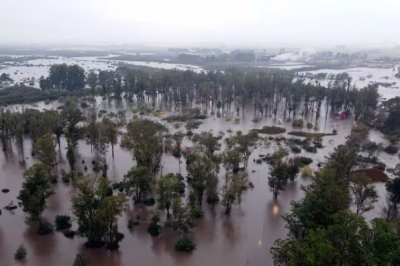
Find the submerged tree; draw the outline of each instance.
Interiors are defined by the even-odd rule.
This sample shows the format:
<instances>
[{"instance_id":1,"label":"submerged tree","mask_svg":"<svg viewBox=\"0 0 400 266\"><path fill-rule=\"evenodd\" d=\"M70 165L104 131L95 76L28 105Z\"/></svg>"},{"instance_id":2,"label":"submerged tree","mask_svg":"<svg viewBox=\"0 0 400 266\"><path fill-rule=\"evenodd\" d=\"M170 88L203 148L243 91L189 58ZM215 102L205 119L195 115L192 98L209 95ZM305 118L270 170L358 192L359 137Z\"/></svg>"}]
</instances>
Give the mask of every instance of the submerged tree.
<instances>
[{"instance_id":1,"label":"submerged tree","mask_svg":"<svg viewBox=\"0 0 400 266\"><path fill-rule=\"evenodd\" d=\"M46 168L46 169L48 176L52 176L56 177L57 176L56 169L57 163L56 156L55 145L53 137L49 134L45 134L36 141L35 145L36 151L36 155L38 159Z\"/></svg>"},{"instance_id":2,"label":"submerged tree","mask_svg":"<svg viewBox=\"0 0 400 266\"><path fill-rule=\"evenodd\" d=\"M49 197L55 193L51 188L50 180L47 173L45 166L42 164L35 164L28 169L23 175L24 181L22 187L17 198L19 200L20 200L23 207L23 211L29 216L29 220L34 221L38 221L42 225L41 219L41 215L46 208L46 202Z\"/></svg>"},{"instance_id":3,"label":"submerged tree","mask_svg":"<svg viewBox=\"0 0 400 266\"><path fill-rule=\"evenodd\" d=\"M378 195L374 185L371 182L364 174L355 174L352 178L350 185L350 190L353 196L353 203L356 208L356 214L361 215L369 211L374 209L374 205L378 200Z\"/></svg>"},{"instance_id":4,"label":"submerged tree","mask_svg":"<svg viewBox=\"0 0 400 266\"><path fill-rule=\"evenodd\" d=\"M146 199L148 195L151 191L151 184L153 181L152 175L145 166L140 166L132 169L124 176L124 185L126 194L130 196L133 195L133 200L134 198L135 203L139 203Z\"/></svg>"},{"instance_id":5,"label":"submerged tree","mask_svg":"<svg viewBox=\"0 0 400 266\"><path fill-rule=\"evenodd\" d=\"M179 188L180 184L179 180L175 175L170 173L165 176L161 178L157 181L157 190L159 197L157 203L158 201L158 208L167 210L167 215L169 218L170 214L170 210L173 202L175 198L177 198L179 194Z\"/></svg>"},{"instance_id":6,"label":"submerged tree","mask_svg":"<svg viewBox=\"0 0 400 266\"><path fill-rule=\"evenodd\" d=\"M77 234L82 237L84 237L88 240L86 244L89 247L102 247L105 242L110 249L118 248L118 242L121 240L118 233L116 220L118 216L120 216L124 207L125 199L122 195L114 196L110 195L110 183L106 178L98 177L92 178L85 178L77 182L78 193L72 197L72 212L77 220L78 226Z\"/></svg>"}]
</instances>

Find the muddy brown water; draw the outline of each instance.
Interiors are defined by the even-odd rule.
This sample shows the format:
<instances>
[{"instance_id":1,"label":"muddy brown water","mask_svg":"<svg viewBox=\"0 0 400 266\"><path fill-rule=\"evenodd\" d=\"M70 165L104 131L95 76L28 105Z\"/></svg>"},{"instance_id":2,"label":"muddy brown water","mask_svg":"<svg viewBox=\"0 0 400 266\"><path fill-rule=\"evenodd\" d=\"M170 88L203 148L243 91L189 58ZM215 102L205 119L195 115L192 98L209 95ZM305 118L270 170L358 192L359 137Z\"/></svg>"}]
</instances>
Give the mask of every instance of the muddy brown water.
<instances>
[{"instance_id":1,"label":"muddy brown water","mask_svg":"<svg viewBox=\"0 0 400 266\"><path fill-rule=\"evenodd\" d=\"M176 234L167 230L159 237L151 237L146 230L153 207L148 208L135 206L130 202L123 216L119 218L119 229L125 236L118 251L111 252L104 249L88 249L84 247L85 238L68 239L60 232L45 236L39 236L36 231L38 226L27 222L20 207L11 213L3 209L0 218L0 265L30 265L34 266L51 265L69 266L73 264L76 254L80 252L86 255L91 265L102 266L137 265L141 266L154 265L163 265L167 266L184 265L201 266L205 265L258 266L273 265L269 250L276 239L285 237L287 232L281 215L290 211L290 201L302 198L301 185L309 184L309 180L299 177L295 182L289 183L276 202L269 190L267 182L268 166L264 163L260 165L253 162L261 154L271 153L278 148L274 142L269 148L259 147L254 151L250 159L248 168L249 180L254 183L255 188L246 192L240 206L235 206L230 216L223 215L223 206L217 206L213 213L204 203L205 217L197 220L194 235L198 248L190 254L179 253L174 250L174 243L179 238ZM21 164L22 156L15 142L7 152L0 151L0 189L7 188L11 190L8 194L0 193L0 208L12 202L17 203L16 198L22 183L22 173L35 162L30 153L32 144L29 138L24 140L25 165ZM334 147L345 141L345 136L349 134L353 123L351 119L343 120L321 117L319 122L320 132L331 132L335 126L339 134L335 136L324 137L323 143L326 147L313 154L302 151L301 155L311 157L314 161L312 165L316 170L318 162L323 162L328 154L333 151ZM207 118L196 132L212 130L215 135L222 131L228 136L227 130L246 132L251 129L276 124L272 118L264 118L258 123L252 122L253 112L249 108L240 118L239 124L214 116ZM55 194L48 201L47 208L43 215L43 219L53 223L56 215L63 214L71 215L70 198L76 191L72 186L60 182L54 186ZM124 175L134 164L131 153L117 145L115 149L115 158L111 159L111 152L108 153L109 168L108 173L109 179L113 182L121 181ZM180 164L177 159L167 154L162 159L163 173L181 173L186 176L185 161ZM83 172L82 159L89 168L92 157L89 146L82 139L77 149L77 167ZM128 118L132 117L131 107L125 101L120 104L104 102L98 99L97 108L115 112L126 109ZM383 206L385 193L384 184L377 184L380 200L376 205L376 209L366 214L368 220L379 216L380 207ZM13 257L14 252L21 243L27 248L28 254L24 263L16 262ZM66 144L63 139L59 153L59 169L68 169L66 158ZM397 156L391 156L381 153L380 158L392 168L399 160ZM130 231L126 228L130 217L135 218L138 213L141 217L140 225ZM48 105L39 102L34 108L55 108L60 104L55 102ZM371 132L370 139L380 142L384 141L380 133ZM290 123L284 122L282 126L289 131L293 130ZM185 140L182 147L191 146L190 142ZM187 131L183 127L177 130ZM171 124L167 124L173 132ZM223 178L223 170L219 175ZM173 113L168 111L165 116ZM78 226L74 223L72 229Z\"/></svg>"}]
</instances>

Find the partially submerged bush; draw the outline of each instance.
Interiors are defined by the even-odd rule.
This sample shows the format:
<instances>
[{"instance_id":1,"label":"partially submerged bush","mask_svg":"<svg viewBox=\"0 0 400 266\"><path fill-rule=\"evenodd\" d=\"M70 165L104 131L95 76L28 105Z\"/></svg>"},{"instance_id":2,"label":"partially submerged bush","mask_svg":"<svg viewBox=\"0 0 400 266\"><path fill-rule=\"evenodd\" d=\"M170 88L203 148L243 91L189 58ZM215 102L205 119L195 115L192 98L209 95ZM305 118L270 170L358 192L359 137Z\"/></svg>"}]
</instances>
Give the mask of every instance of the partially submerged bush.
<instances>
[{"instance_id":1,"label":"partially submerged bush","mask_svg":"<svg viewBox=\"0 0 400 266\"><path fill-rule=\"evenodd\" d=\"M190 212L192 217L196 218L200 218L204 216L204 212L201 208L197 207L192 207L194 208L191 208Z\"/></svg>"},{"instance_id":2,"label":"partially submerged bush","mask_svg":"<svg viewBox=\"0 0 400 266\"><path fill-rule=\"evenodd\" d=\"M26 258L27 252L26 248L21 244L16 251L16 253L14 255L14 259L17 260L22 260Z\"/></svg>"},{"instance_id":3,"label":"partially submerged bush","mask_svg":"<svg viewBox=\"0 0 400 266\"><path fill-rule=\"evenodd\" d=\"M38 234L43 235L44 235L48 234L53 233L54 229L53 225L51 223L45 222L46 223L42 223L39 227L38 230Z\"/></svg>"},{"instance_id":4,"label":"partially submerged bush","mask_svg":"<svg viewBox=\"0 0 400 266\"><path fill-rule=\"evenodd\" d=\"M312 176L312 172L313 172L311 168L312 167L310 167L307 165L305 166L301 169L301 176L305 178L310 177Z\"/></svg>"},{"instance_id":5,"label":"partially submerged bush","mask_svg":"<svg viewBox=\"0 0 400 266\"><path fill-rule=\"evenodd\" d=\"M262 134L281 134L286 132L286 129L281 127L271 126L265 126L261 129L254 129L254 131L255 131Z\"/></svg>"},{"instance_id":6,"label":"partially submerged bush","mask_svg":"<svg viewBox=\"0 0 400 266\"><path fill-rule=\"evenodd\" d=\"M397 153L398 152L398 148L396 146L392 145L388 145L388 146L384 148L384 151L389 154L393 155Z\"/></svg>"},{"instance_id":7,"label":"partially submerged bush","mask_svg":"<svg viewBox=\"0 0 400 266\"><path fill-rule=\"evenodd\" d=\"M87 266L88 264L86 259L83 254L78 253L76 256L73 266Z\"/></svg>"},{"instance_id":8,"label":"partially submerged bush","mask_svg":"<svg viewBox=\"0 0 400 266\"><path fill-rule=\"evenodd\" d=\"M307 124L307 128L310 129L314 128L313 127L313 124L309 122Z\"/></svg>"},{"instance_id":9,"label":"partially submerged bush","mask_svg":"<svg viewBox=\"0 0 400 266\"><path fill-rule=\"evenodd\" d=\"M300 147L294 145L294 146L291 147L292 152L295 153L300 153L301 151Z\"/></svg>"},{"instance_id":10,"label":"partially submerged bush","mask_svg":"<svg viewBox=\"0 0 400 266\"><path fill-rule=\"evenodd\" d=\"M196 244L191 240L188 238L182 238L176 243L175 248L177 251L181 251L188 252L192 251L196 248Z\"/></svg>"},{"instance_id":11,"label":"partially submerged bush","mask_svg":"<svg viewBox=\"0 0 400 266\"><path fill-rule=\"evenodd\" d=\"M292 123L293 128L294 127L297 127L302 128L304 125L304 123L302 119L294 119Z\"/></svg>"},{"instance_id":12,"label":"partially submerged bush","mask_svg":"<svg viewBox=\"0 0 400 266\"><path fill-rule=\"evenodd\" d=\"M55 228L57 231L60 230L66 229L71 227L71 217L67 215L57 215L55 219Z\"/></svg>"},{"instance_id":13,"label":"partially submerged bush","mask_svg":"<svg viewBox=\"0 0 400 266\"><path fill-rule=\"evenodd\" d=\"M301 165L308 165L312 163L314 161L311 158L302 156L297 158L296 157L297 162Z\"/></svg>"},{"instance_id":14,"label":"partially submerged bush","mask_svg":"<svg viewBox=\"0 0 400 266\"><path fill-rule=\"evenodd\" d=\"M67 230L64 232L64 236L68 238L74 238L75 234L76 236L76 231L72 230Z\"/></svg>"}]
</instances>

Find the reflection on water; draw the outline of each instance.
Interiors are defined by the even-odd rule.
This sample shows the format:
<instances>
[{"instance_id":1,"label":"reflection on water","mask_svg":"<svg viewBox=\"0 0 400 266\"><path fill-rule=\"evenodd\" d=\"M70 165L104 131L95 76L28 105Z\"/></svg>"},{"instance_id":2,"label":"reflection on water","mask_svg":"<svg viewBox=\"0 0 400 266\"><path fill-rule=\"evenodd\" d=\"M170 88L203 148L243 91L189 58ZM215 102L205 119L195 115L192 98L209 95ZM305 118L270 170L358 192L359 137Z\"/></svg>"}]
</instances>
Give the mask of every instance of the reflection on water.
<instances>
[{"instance_id":1,"label":"reflection on water","mask_svg":"<svg viewBox=\"0 0 400 266\"><path fill-rule=\"evenodd\" d=\"M84 238L67 239L60 231L48 236L40 236L36 234L37 225L27 224L23 213L19 207L14 214L4 211L0 218L0 265L18 265L13 258L14 252L21 243L27 247L28 253L26 265L35 266L50 265L71 266L77 253L82 252L87 256L91 264L96 266L151 265L173 266L180 265L202 266L206 265L257 266L273 265L269 251L275 240L286 236L287 232L281 215L290 211L290 201L300 199L303 195L299 185L307 185L310 181L301 177L294 182L290 182L275 201L268 187L268 167L265 163L259 165L252 162L262 154L271 153L279 147L274 143L269 147L258 147L253 153L249 161L249 180L256 186L244 195L240 206L235 206L230 217L225 216L223 206L217 205L214 211L207 204L203 206L205 217L196 221L197 225L194 229L197 248L192 254L177 253L174 249L174 244L177 239L177 235L167 230L159 238L153 238L146 232L153 207L147 208L135 206L130 202L125 212L118 222L120 231L125 235L118 252L109 252L103 249L84 249ZM22 173L36 161L31 155L32 142L28 139L24 139L25 157L14 140L8 152L0 151L0 188L10 188L10 193L0 193L0 208L16 200L22 181ZM310 157L315 161L310 165L315 169L318 162L323 161L336 145L344 142L351 129L352 120L339 120L322 116L318 122L320 131L331 132L335 123L339 134L322 139L325 147L314 155L303 151L300 155ZM208 117L196 132L212 130L216 134L220 131L225 132L226 137L241 129L244 133L252 129L275 124L273 119L264 117L260 123L253 123L253 108L240 115L240 123L236 124L223 118ZM60 182L54 185L55 194L48 200L48 206L43 216L46 221L54 222L55 216L61 214L71 214L70 199L77 191L72 186ZM107 161L111 164L108 170L109 179L113 182L120 182L124 175L135 163L130 152L116 145L114 160L109 152ZM79 140L77 152L77 171L90 174L92 155L89 147L84 140ZM124 101L119 103L104 101L98 97L95 107L116 113L120 110L127 110L127 119L134 117L131 110L135 107ZM185 164L179 164L178 160L168 153L162 158L163 174L180 172L183 176L187 175ZM66 143L62 138L61 149L57 151L60 159L59 169L69 170L65 159ZM127 228L128 220L138 214L142 217L140 224L131 231ZM381 153L380 157L391 167L398 163L398 158ZM377 187L380 197L377 206L384 204L385 186L380 183ZM35 108L56 108L60 103L54 102L47 105L39 102ZM368 219L379 216L379 208L366 214ZM382 135L372 131L371 136L375 141L382 142ZM291 123L284 121L282 126L292 131ZM174 130L171 124L165 124L173 134ZM186 139L181 146L192 146ZM20 105L9 107L14 110L21 109ZM89 168L88 172L84 171L85 164ZM166 110L166 115L175 114ZM224 176L223 168L219 176ZM326 114L324 108L320 114ZM150 119L159 119L151 115ZM233 133L227 133L230 128ZM25 164L20 163L25 158Z\"/></svg>"}]
</instances>

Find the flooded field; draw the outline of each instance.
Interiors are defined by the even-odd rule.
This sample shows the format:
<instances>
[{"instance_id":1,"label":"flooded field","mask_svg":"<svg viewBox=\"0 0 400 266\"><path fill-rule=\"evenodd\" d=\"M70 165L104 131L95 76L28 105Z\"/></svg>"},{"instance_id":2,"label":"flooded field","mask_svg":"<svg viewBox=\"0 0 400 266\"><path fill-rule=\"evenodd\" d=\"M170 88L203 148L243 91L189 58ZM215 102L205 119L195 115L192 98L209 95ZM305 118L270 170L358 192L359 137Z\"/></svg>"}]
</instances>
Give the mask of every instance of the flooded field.
<instances>
[{"instance_id":1,"label":"flooded field","mask_svg":"<svg viewBox=\"0 0 400 266\"><path fill-rule=\"evenodd\" d=\"M91 265L102 266L113 266L136 265L142 266L153 265L173 266L178 265L202 266L206 265L257 266L273 265L269 250L275 240L286 236L286 230L281 215L290 211L290 201L301 199L303 194L299 186L308 184L310 180L300 177L295 181L289 183L275 202L267 184L269 167L266 163L257 164L252 160L259 158L259 154L273 153L279 147L273 141L270 147L260 146L251 154L248 167L249 179L256 186L244 194L241 206L235 206L230 216L224 215L222 206L217 206L213 212L204 204L205 217L197 220L193 235L198 248L190 254L177 253L174 249L174 244L177 239L176 234L165 232L159 237L152 237L146 232L151 210L155 207L138 207L129 202L129 206L119 221L119 229L125 236L118 251L110 252L104 249L89 249L84 247L85 238L67 239L60 231L50 235L40 236L36 233L37 227L25 222L24 214L20 208L11 213L4 210L0 218L0 265L20 265L12 258L16 249L22 242L28 250L26 265L38 266L47 265L71 266L77 253L82 252L87 256ZM12 150L0 153L0 189L7 188L11 191L6 194L0 192L0 208L16 200L22 182L22 173L35 162L31 155L32 142L27 138L24 143L26 165L21 164L22 155L16 144L12 142ZM324 148L315 153L302 151L300 155L313 158L312 168L317 169L317 163L325 161L325 157L338 145L345 142L345 137L350 133L353 123L352 119L339 120L332 116L324 117L325 112L323 104L318 124L320 132L332 132L335 127L339 135L323 137ZM239 114L240 123L236 124L223 117L209 116L195 132L211 131L217 136L221 130L226 137L240 130L245 133L254 128L261 128L266 125L276 125L274 118L264 117L257 123L252 122L254 111L250 108ZM63 214L71 215L70 198L76 191L73 186L59 182L54 188L56 194L50 197L47 208L43 215L43 219L53 223L56 215ZM114 160L109 151L107 160L109 163L108 176L111 182L119 182L134 164L131 152L116 145ZM127 119L133 118L132 110L133 106L124 101L118 103L114 101L110 102L96 98L95 106L99 110L103 109L115 113L120 110L126 110ZM169 154L165 154L162 159L163 173L176 173L187 174L184 159L180 162ZM83 171L84 165L90 166L92 156L90 148L83 139L76 150L78 171ZM380 198L374 210L365 214L368 219L378 217L386 193L384 184L376 184ZM61 149L57 149L59 161L59 169L68 169L65 140L62 138ZM378 157L389 167L394 167L399 161L398 156L390 156L381 152ZM138 214L142 217L141 223L130 232L127 228L128 219ZM42 103L32 106L25 105L24 107L54 109L61 104L54 102L47 105ZM385 142L380 133L372 131L369 139L379 142ZM286 128L288 132L293 130L290 122L284 122L281 126ZM176 130L171 125L163 121L173 134ZM163 117L175 114L167 108L162 108L167 110ZM192 146L191 142L185 139L182 146ZM23 106L10 106L15 111ZM152 119L161 120L154 116L143 116ZM162 100L158 99L157 105L161 108ZM283 113L278 113L278 118L282 117ZM302 129L305 131L316 132L313 130Z\"/></svg>"},{"instance_id":2,"label":"flooded field","mask_svg":"<svg viewBox=\"0 0 400 266\"><path fill-rule=\"evenodd\" d=\"M74 57L68 58L58 57L60 58L48 59L40 59L30 60L9 65L4 65L0 64L1 69L0 73L4 73L9 74L11 79L16 83L24 82L28 79L34 79L34 83L33 87L39 88L39 80L41 76L47 77L51 65L56 64L61 64L65 63L69 65L76 64L84 68L86 72L93 70L115 70L119 63L123 63L141 66L166 69L191 70L199 72L203 69L199 66L179 64L165 63L151 62L137 61L107 60L107 58L89 57ZM113 57L115 55L109 55L109 57ZM29 82L25 84L28 85Z\"/></svg>"},{"instance_id":3,"label":"flooded field","mask_svg":"<svg viewBox=\"0 0 400 266\"><path fill-rule=\"evenodd\" d=\"M349 74L352 79L352 83L358 88L363 88L369 84L376 83L391 83L395 85L387 87L379 85L379 91L383 96L383 97L388 99L393 97L400 96L400 80L394 76L397 73L398 65L393 68L383 69L385 68L353 68L337 70L329 69L321 69L312 71L298 72L304 74L308 72L314 74L320 73L337 74L345 72ZM324 86L328 85L328 80L317 80Z\"/></svg>"}]
</instances>

